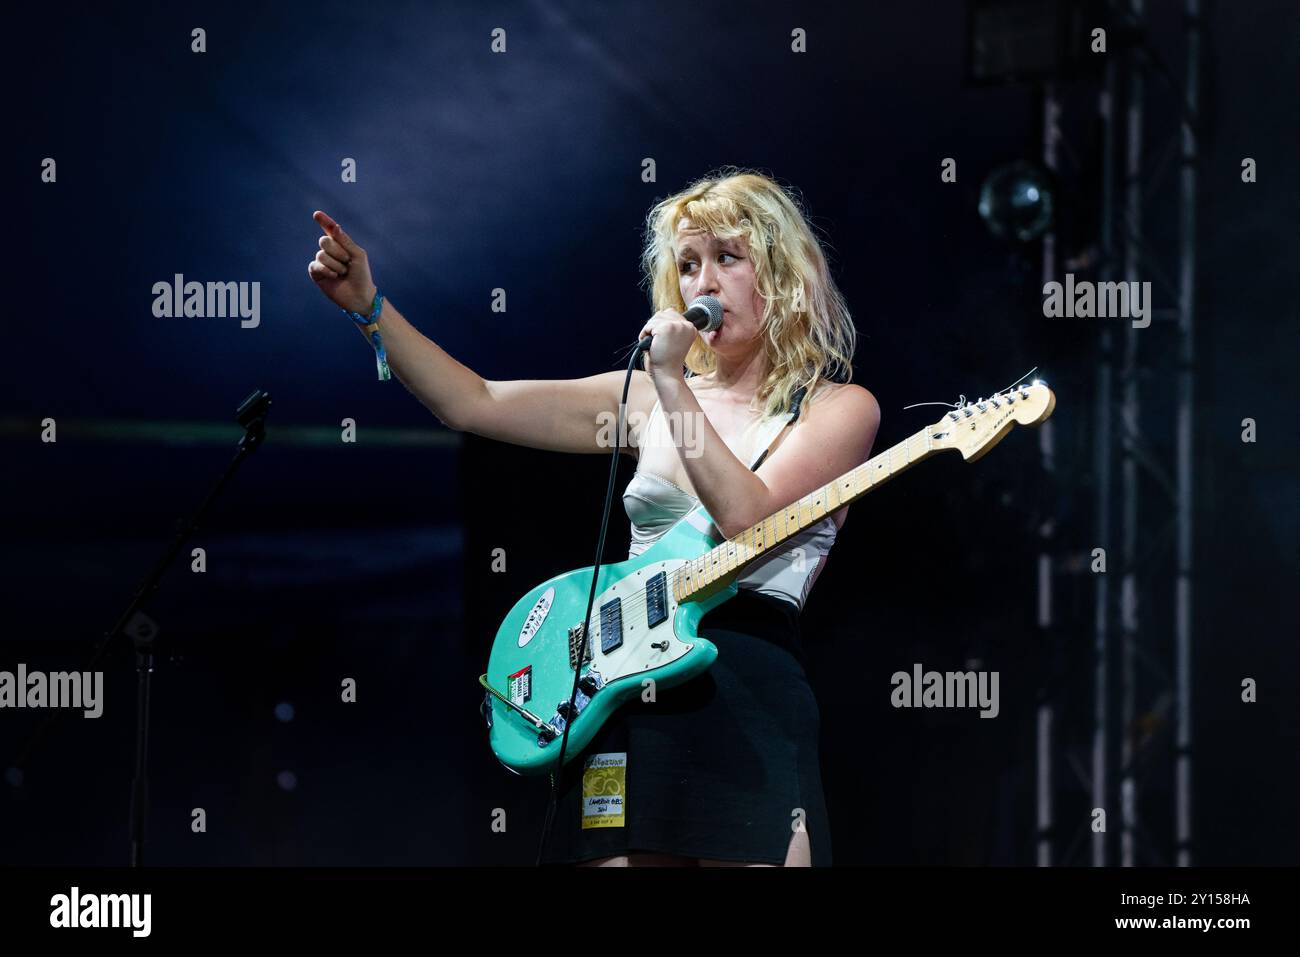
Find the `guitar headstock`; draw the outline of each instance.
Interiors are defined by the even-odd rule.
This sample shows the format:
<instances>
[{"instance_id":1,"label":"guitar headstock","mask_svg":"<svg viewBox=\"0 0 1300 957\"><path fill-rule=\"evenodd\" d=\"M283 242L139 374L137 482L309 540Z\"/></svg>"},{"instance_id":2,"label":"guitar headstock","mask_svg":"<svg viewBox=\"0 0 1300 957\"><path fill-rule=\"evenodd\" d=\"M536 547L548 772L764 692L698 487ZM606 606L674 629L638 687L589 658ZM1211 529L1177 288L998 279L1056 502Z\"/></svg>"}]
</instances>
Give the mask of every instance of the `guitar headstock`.
<instances>
[{"instance_id":1,"label":"guitar headstock","mask_svg":"<svg viewBox=\"0 0 1300 957\"><path fill-rule=\"evenodd\" d=\"M967 403L947 413L929 429L929 435L933 449L956 448L966 461L975 461L985 454L1017 424L1031 426L1039 424L1051 415L1055 405L1055 396L1045 383L1037 379L1031 384L1021 385L987 398Z\"/></svg>"}]
</instances>

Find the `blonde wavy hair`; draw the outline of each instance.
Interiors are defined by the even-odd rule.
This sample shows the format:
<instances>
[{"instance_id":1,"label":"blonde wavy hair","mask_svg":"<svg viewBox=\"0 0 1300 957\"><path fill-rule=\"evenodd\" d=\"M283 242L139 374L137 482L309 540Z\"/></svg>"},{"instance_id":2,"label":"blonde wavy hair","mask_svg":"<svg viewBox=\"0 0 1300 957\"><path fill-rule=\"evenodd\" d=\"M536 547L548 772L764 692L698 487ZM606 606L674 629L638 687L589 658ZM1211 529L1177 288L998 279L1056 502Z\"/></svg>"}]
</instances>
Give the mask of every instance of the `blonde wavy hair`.
<instances>
[{"instance_id":1,"label":"blonde wavy hair","mask_svg":"<svg viewBox=\"0 0 1300 957\"><path fill-rule=\"evenodd\" d=\"M846 303L830 275L827 259L798 200L772 178L754 170L728 166L700 178L681 191L656 203L647 215L642 256L643 285L648 285L654 312L668 308L683 312L686 306L681 296L674 244L678 222L685 217L691 227L703 229L719 239L745 238L754 267L755 285L765 304L760 325L770 369L756 396L762 408L761 421L789 410L795 392L802 386L811 398L824 380L851 382L856 331ZM698 375L716 371L716 353L698 337L684 358L687 369Z\"/></svg>"}]
</instances>

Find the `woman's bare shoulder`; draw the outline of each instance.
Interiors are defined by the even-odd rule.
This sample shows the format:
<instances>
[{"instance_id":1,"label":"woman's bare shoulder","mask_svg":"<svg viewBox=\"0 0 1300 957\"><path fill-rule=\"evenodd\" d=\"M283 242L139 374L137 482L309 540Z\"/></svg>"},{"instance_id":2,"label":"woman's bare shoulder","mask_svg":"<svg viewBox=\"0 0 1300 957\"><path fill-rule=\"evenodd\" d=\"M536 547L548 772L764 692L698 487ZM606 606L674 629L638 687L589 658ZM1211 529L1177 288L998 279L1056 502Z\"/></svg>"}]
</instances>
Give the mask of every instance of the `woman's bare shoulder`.
<instances>
[{"instance_id":1,"label":"woman's bare shoulder","mask_svg":"<svg viewBox=\"0 0 1300 957\"><path fill-rule=\"evenodd\" d=\"M828 420L840 425L852 422L873 439L880 423L881 414L879 404L874 395L863 386L853 383L827 382L824 389L820 387L804 415L810 420Z\"/></svg>"},{"instance_id":2,"label":"woman's bare shoulder","mask_svg":"<svg viewBox=\"0 0 1300 957\"><path fill-rule=\"evenodd\" d=\"M827 407L846 403L857 405L868 405L877 404L874 396L867 388L855 383L843 383L826 380L819 386L813 402L809 406L823 405Z\"/></svg>"}]
</instances>

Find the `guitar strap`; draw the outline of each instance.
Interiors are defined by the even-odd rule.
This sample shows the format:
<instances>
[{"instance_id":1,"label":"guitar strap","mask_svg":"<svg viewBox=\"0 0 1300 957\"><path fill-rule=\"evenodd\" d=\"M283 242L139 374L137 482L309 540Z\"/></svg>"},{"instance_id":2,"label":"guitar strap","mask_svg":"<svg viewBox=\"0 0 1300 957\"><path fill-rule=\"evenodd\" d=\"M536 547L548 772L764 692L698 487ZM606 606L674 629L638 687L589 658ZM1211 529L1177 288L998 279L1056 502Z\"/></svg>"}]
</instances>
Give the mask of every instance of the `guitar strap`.
<instances>
[{"instance_id":1,"label":"guitar strap","mask_svg":"<svg viewBox=\"0 0 1300 957\"><path fill-rule=\"evenodd\" d=\"M790 407L785 424L776 434L755 463L751 467L751 471L756 471L789 426L796 421L806 390L806 386L801 386L793 393Z\"/></svg>"},{"instance_id":2,"label":"guitar strap","mask_svg":"<svg viewBox=\"0 0 1300 957\"><path fill-rule=\"evenodd\" d=\"M792 395L790 408L785 422L775 435L758 459L751 467L751 471L756 471L785 431L797 418L807 388L801 385ZM680 520L687 522L700 531L716 539L725 538L712 522L706 522L700 514L704 509L703 502L699 502Z\"/></svg>"}]
</instances>

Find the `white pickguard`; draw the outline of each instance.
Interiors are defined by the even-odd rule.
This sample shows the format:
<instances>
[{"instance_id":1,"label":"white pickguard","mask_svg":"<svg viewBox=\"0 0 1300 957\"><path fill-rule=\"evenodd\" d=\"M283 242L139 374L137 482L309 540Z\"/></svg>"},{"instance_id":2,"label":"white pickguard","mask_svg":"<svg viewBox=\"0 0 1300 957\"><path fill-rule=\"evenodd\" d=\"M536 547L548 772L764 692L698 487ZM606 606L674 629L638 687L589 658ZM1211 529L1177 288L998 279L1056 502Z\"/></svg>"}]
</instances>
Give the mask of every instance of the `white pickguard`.
<instances>
[{"instance_id":1,"label":"white pickguard","mask_svg":"<svg viewBox=\"0 0 1300 957\"><path fill-rule=\"evenodd\" d=\"M608 681L653 670L678 660L694 647L693 643L680 640L674 632L674 623L678 604L672 595L672 573L687 563L687 559L670 559L647 565L621 580L599 594L593 607L592 666ZM601 652L598 609L616 597L622 601L622 645L607 654ZM666 572L665 597L666 619L652 629L645 628L645 586L647 581L662 571ZM667 649L654 648L651 644L667 642Z\"/></svg>"}]
</instances>

